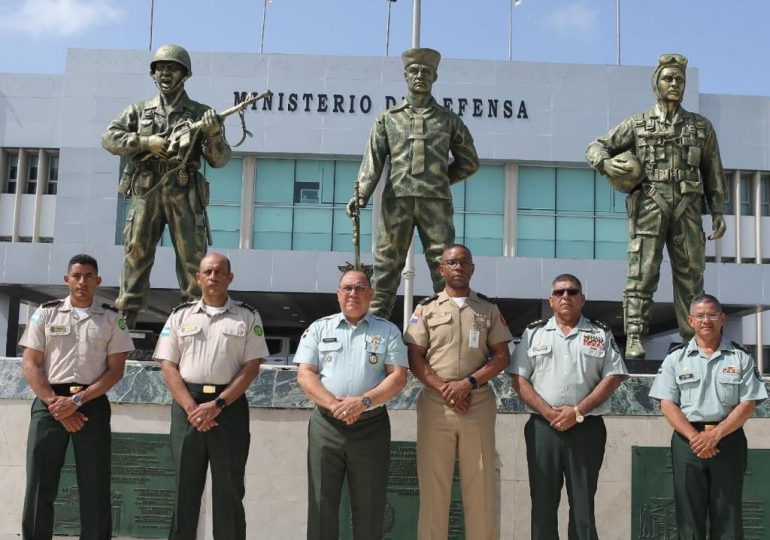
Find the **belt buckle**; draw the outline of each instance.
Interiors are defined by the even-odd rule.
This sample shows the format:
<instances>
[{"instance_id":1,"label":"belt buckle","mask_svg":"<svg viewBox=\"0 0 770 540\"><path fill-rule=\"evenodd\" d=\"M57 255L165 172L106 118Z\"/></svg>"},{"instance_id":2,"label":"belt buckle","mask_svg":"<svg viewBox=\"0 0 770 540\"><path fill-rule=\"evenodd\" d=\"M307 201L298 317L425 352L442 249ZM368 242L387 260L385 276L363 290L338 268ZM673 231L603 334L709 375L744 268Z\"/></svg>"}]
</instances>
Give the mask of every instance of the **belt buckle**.
<instances>
[{"instance_id":1,"label":"belt buckle","mask_svg":"<svg viewBox=\"0 0 770 540\"><path fill-rule=\"evenodd\" d=\"M69 393L72 394L76 394L82 391L83 390L83 386L77 385L71 385L69 388Z\"/></svg>"},{"instance_id":2,"label":"belt buckle","mask_svg":"<svg viewBox=\"0 0 770 540\"><path fill-rule=\"evenodd\" d=\"M203 386L202 390L204 394L212 394L216 393L216 386L214 385L203 385Z\"/></svg>"},{"instance_id":3,"label":"belt buckle","mask_svg":"<svg viewBox=\"0 0 770 540\"><path fill-rule=\"evenodd\" d=\"M716 428L716 425L712 424L705 424L704 427L703 431L706 432L713 430Z\"/></svg>"}]
</instances>

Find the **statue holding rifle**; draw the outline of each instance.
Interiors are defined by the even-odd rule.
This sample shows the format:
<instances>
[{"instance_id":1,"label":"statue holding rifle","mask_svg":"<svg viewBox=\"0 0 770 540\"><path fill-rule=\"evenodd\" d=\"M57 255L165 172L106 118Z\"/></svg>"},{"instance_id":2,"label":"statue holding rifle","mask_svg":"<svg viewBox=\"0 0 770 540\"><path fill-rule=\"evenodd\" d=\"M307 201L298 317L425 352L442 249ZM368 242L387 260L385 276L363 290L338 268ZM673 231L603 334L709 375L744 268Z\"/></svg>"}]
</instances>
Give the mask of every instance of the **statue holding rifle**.
<instances>
[{"instance_id":1,"label":"statue holding rifle","mask_svg":"<svg viewBox=\"0 0 770 540\"><path fill-rule=\"evenodd\" d=\"M202 157L212 167L224 167L230 159L231 149L224 136L223 117L234 112L242 113L245 106L265 95L255 96L218 115L214 110L189 98L184 88L185 81L192 75L190 55L182 46L167 44L157 49L150 64L150 74L160 92L157 97L130 105L112 122L102 137L102 146L110 152L127 158L127 164L120 181L119 193L132 197L124 231L125 257L120 279L120 293L115 305L125 313L128 323L133 327L138 311L145 305L150 286L149 278L154 261L156 246L162 235L164 227L168 225L176 256L176 271L183 302L201 295L194 276L211 240L206 210L209 200L209 185L200 170Z\"/></svg>"},{"instance_id":2,"label":"statue holding rifle","mask_svg":"<svg viewBox=\"0 0 770 540\"><path fill-rule=\"evenodd\" d=\"M438 104L430 92L436 79L440 53L432 49L414 48L402 53L405 79L407 83L407 97L402 103L380 114L375 121L358 175L359 193L347 204L348 215L355 216L359 209L365 207L373 193L389 158L388 172L382 200L382 212L378 228L372 284L374 298L370 305L370 312L385 318L390 317L415 226L422 242L435 292L443 290L444 281L439 271L440 258L445 247L454 242L453 209L450 185L461 181L478 171L479 163L471 134L458 115Z\"/></svg>"}]
</instances>

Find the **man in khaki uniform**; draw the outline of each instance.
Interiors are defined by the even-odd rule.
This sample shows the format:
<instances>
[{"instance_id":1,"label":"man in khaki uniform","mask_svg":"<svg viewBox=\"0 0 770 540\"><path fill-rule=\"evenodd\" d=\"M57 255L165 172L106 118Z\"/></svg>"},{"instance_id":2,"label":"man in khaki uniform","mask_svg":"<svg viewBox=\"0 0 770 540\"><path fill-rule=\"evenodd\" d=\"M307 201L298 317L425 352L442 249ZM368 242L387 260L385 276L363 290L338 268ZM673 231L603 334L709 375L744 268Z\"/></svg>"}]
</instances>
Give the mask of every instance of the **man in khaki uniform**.
<instances>
[{"instance_id":1,"label":"man in khaki uniform","mask_svg":"<svg viewBox=\"0 0 770 540\"><path fill-rule=\"evenodd\" d=\"M105 304L98 306L93 303L95 292L101 282L96 259L80 253L70 260L64 280L71 292L67 298L44 303L32 316L19 343L24 349L22 365L23 373L36 397L32 405L27 445L27 482L22 522L23 540L49 540L53 534L54 512L53 503L57 496L60 474L68 444L72 440L76 464L80 509L81 538L108 540L112 534L110 485L111 455L110 405L105 393L122 378L127 353L134 348L125 322L114 309Z\"/></svg>"},{"instance_id":2,"label":"man in khaki uniform","mask_svg":"<svg viewBox=\"0 0 770 540\"><path fill-rule=\"evenodd\" d=\"M417 405L417 463L420 498L418 540L446 540L448 533L448 516L455 459L458 458L465 518L466 540L497 540L499 536L499 521L496 512L496 464L495 431L496 403L494 393L487 383L509 364L508 344L512 336L497 306L469 288L469 284L474 268L471 251L463 245L453 244L445 249L441 258L440 271L446 286L441 293L420 303L411 318L405 335L411 371L425 386Z\"/></svg>"},{"instance_id":3,"label":"man in khaki uniform","mask_svg":"<svg viewBox=\"0 0 770 540\"><path fill-rule=\"evenodd\" d=\"M176 272L183 300L190 300L201 295L194 275L199 262L206 252L208 228L206 213L209 196L209 184L199 170L204 159L212 167L223 167L230 161L231 149L225 139L221 120L212 109L189 98L184 88L185 82L193 73L188 51L178 45L166 44L157 49L150 65L150 74L160 92L157 97L131 105L112 121L102 137L102 146L111 153L127 158L127 166L120 181L119 193L132 197L124 231L125 256L120 282L120 295L115 304L125 312L129 325L133 326L138 311L144 307L150 286L150 274L154 261L156 247L167 224L176 256ZM170 137L173 131L197 121L203 122L199 129L188 131L188 137L180 139L179 148L172 148Z\"/></svg>"},{"instance_id":4,"label":"man in khaki uniform","mask_svg":"<svg viewBox=\"0 0 770 540\"><path fill-rule=\"evenodd\" d=\"M378 229L372 285L375 293L370 310L377 315L389 319L392 310L409 246L416 226L422 243L435 291L440 291L444 285L438 267L442 249L455 239L451 185L460 182L478 170L479 163L472 136L458 115L438 104L431 94L432 85L436 81L440 52L427 48L414 48L401 53L408 95L402 103L380 114L375 121L359 172L360 206L364 208L379 182L388 159L390 160L382 198L382 213ZM348 203L348 215L356 211L355 198Z\"/></svg>"},{"instance_id":5,"label":"man in khaki uniform","mask_svg":"<svg viewBox=\"0 0 770 540\"><path fill-rule=\"evenodd\" d=\"M246 539L246 523L242 500L245 494L244 477L250 441L248 404L244 393L258 374L260 365L268 355L261 318L255 309L244 303L236 303L228 296L228 288L234 277L227 257L213 252L202 259L196 277L202 292L202 300L184 304L175 308L162 330L153 357L162 364L162 375L173 397L171 423L171 444L177 472L177 499L169 537L173 540L195 540L201 499L205 483L207 467L211 465L214 537L238 540Z\"/></svg>"}]
</instances>

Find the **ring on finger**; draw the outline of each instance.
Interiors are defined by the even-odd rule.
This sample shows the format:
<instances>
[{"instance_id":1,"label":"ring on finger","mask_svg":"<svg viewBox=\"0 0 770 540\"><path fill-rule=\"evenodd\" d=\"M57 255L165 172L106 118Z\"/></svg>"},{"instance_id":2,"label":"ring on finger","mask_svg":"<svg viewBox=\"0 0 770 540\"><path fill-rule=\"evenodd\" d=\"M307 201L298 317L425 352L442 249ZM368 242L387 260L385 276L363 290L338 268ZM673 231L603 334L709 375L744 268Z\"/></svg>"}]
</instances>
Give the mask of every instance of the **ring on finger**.
<instances>
[{"instance_id":1,"label":"ring on finger","mask_svg":"<svg viewBox=\"0 0 770 540\"><path fill-rule=\"evenodd\" d=\"M450 401L450 405L453 405L451 406L455 405L456 401L453 399L451 400Z\"/></svg>"},{"instance_id":2,"label":"ring on finger","mask_svg":"<svg viewBox=\"0 0 770 540\"><path fill-rule=\"evenodd\" d=\"M201 423L203 421L202 417L197 417L196 420L196 422Z\"/></svg>"}]
</instances>

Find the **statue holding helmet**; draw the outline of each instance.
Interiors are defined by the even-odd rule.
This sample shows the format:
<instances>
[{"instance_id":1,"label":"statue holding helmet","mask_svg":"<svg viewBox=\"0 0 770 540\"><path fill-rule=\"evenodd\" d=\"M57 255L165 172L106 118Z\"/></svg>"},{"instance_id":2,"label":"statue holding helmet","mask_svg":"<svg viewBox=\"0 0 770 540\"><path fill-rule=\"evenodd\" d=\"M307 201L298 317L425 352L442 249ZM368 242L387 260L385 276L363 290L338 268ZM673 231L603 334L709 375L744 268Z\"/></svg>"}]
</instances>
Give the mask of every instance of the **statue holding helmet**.
<instances>
[{"instance_id":1,"label":"statue holding helmet","mask_svg":"<svg viewBox=\"0 0 770 540\"><path fill-rule=\"evenodd\" d=\"M120 293L115 305L124 312L129 323L132 327L138 311L144 307L150 287L149 279L155 256L156 246L168 225L176 257L176 269L182 300L189 300L201 294L194 276L211 240L206 212L210 186L200 171L202 158L212 167L224 167L230 159L231 149L224 137L222 121L213 109L189 99L184 88L185 81L193 75L189 53L182 46L167 44L156 49L150 65L150 74L159 90L159 96L131 105L112 121L102 137L102 146L113 154L128 158L119 185L119 193L132 198L124 231L125 256L120 279ZM181 125L197 125L195 130L187 130L182 134L184 152L179 152L179 131L174 129Z\"/></svg>"},{"instance_id":2,"label":"statue holding helmet","mask_svg":"<svg viewBox=\"0 0 770 540\"><path fill-rule=\"evenodd\" d=\"M641 338L648 333L653 294L657 289L663 246L667 246L672 270L675 309L680 333L685 340L693 336L693 331L687 321L691 299L703 291L703 275L705 267L705 236L702 225L701 210L705 201L712 216L712 233L709 240L721 238L726 230L723 212L726 190L726 183L715 132L710 122L700 115L685 110L681 105L685 90L687 58L678 54L664 54L659 57L657 66L652 76L652 87L658 101L648 111L633 115L588 146L586 156L589 165L606 176L614 189L629 194L626 200L629 232L627 280L623 300L624 322L627 339L625 354L628 359L641 359L646 355Z\"/></svg>"}]
</instances>

